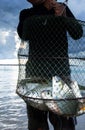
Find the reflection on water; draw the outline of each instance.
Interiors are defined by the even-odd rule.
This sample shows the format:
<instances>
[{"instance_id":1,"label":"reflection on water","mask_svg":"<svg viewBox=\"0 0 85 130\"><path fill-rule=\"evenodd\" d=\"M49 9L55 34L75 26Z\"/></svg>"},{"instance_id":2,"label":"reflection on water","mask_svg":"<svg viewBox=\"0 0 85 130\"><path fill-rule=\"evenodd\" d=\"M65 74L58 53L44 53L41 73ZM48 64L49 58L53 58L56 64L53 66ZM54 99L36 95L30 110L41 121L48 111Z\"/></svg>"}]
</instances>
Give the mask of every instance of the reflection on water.
<instances>
[{"instance_id":1,"label":"reflection on water","mask_svg":"<svg viewBox=\"0 0 85 130\"><path fill-rule=\"evenodd\" d=\"M11 66L6 67L8 66L0 66L0 130L27 130L27 120L26 109L25 104L21 98L20 100L20 98L16 93L17 76L18 67L16 66L12 67L14 66L9 67Z\"/></svg>"},{"instance_id":2,"label":"reflection on water","mask_svg":"<svg viewBox=\"0 0 85 130\"><path fill-rule=\"evenodd\" d=\"M0 66L0 130L27 130L27 120L26 107L24 102L16 93L16 88L18 73L18 67L16 66ZM78 117L78 125L76 126L76 130L85 130L85 115ZM53 130L52 126L50 124L50 130Z\"/></svg>"}]
</instances>

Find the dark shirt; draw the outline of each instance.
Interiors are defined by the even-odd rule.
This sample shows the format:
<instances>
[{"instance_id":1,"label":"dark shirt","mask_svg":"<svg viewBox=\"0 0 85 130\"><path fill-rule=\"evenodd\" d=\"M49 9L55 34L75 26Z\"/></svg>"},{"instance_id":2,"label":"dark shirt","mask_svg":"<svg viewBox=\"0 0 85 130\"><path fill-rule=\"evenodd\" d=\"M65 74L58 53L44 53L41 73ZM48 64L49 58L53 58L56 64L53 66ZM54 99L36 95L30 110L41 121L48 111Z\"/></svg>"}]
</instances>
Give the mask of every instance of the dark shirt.
<instances>
[{"instance_id":1,"label":"dark shirt","mask_svg":"<svg viewBox=\"0 0 85 130\"><path fill-rule=\"evenodd\" d=\"M42 5L34 6L31 8L22 10L20 13L19 20L19 22L17 30L18 34L22 40L23 25L24 21L29 17L36 15L54 15L55 11L54 13L54 9L49 10L41 4ZM66 13L67 17L71 17L74 18L74 16L67 6L66 7Z\"/></svg>"},{"instance_id":2,"label":"dark shirt","mask_svg":"<svg viewBox=\"0 0 85 130\"><path fill-rule=\"evenodd\" d=\"M59 16L60 17L55 17L54 13L55 15L54 9L52 9L48 11L43 5L38 5L40 6L35 6L29 9L22 10L20 14L19 24L17 30L19 35L21 39L25 40L29 40L29 59L26 65L26 73L28 78L28 76L43 77L51 77L54 75L63 76L61 75L69 76L70 74L69 62L68 55L68 49L67 30L72 37L72 38L77 39L81 37L82 35L82 29L78 22L74 20L72 20L76 18L74 16L67 6L66 7L66 17L67 18ZM46 19L47 19L47 23L45 27L42 23L42 21ZM68 18L69 16L69 19L66 19ZM64 18L64 23L63 21ZM36 17L37 16L39 17ZM73 19L70 19L71 18Z\"/></svg>"}]
</instances>

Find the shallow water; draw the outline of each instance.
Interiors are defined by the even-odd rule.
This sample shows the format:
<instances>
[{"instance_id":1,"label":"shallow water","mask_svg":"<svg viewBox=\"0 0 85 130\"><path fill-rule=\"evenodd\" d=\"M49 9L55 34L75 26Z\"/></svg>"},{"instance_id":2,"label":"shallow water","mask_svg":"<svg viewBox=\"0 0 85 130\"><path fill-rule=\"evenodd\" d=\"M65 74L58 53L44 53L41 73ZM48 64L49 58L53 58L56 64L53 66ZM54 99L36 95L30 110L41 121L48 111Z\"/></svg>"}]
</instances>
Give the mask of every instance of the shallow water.
<instances>
[{"instance_id":1,"label":"shallow water","mask_svg":"<svg viewBox=\"0 0 85 130\"><path fill-rule=\"evenodd\" d=\"M0 67L0 130L27 130L27 120L26 111L25 104L21 98L20 100L20 98L16 93L17 76L17 70L18 68L16 66L12 67L14 66L9 67L11 66L6 67L7 66L3 67Z\"/></svg>"},{"instance_id":2,"label":"shallow water","mask_svg":"<svg viewBox=\"0 0 85 130\"><path fill-rule=\"evenodd\" d=\"M24 102L16 93L16 87L18 75L18 67L16 66L0 66L0 130L27 130L27 120L26 107ZM79 116L78 119L78 124L76 126L76 130L85 130L85 115L81 116ZM50 123L50 130L54 130L53 129L51 125Z\"/></svg>"}]
</instances>

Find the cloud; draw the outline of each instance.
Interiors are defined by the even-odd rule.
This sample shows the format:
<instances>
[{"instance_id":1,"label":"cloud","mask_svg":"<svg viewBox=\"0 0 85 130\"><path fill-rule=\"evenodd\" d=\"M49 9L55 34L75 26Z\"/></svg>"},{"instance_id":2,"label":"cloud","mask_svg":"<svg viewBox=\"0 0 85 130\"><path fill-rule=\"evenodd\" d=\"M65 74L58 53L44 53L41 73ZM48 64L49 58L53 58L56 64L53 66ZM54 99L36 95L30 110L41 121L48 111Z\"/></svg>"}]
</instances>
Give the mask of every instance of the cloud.
<instances>
[{"instance_id":1,"label":"cloud","mask_svg":"<svg viewBox=\"0 0 85 130\"><path fill-rule=\"evenodd\" d=\"M17 36L16 31L8 30L1 30L0 28L0 35L1 33L0 38L0 59L11 58L16 58L17 54L16 55L17 52L16 43L17 39L16 41L16 34ZM18 37L17 38L18 40Z\"/></svg>"},{"instance_id":2,"label":"cloud","mask_svg":"<svg viewBox=\"0 0 85 130\"><path fill-rule=\"evenodd\" d=\"M11 0L13 1L7 0L0 0L0 28L4 28L2 27L8 28L15 29L17 25L18 21L18 17L20 10L27 7L27 6L31 6L28 4L27 4L25 0Z\"/></svg>"},{"instance_id":3,"label":"cloud","mask_svg":"<svg viewBox=\"0 0 85 130\"><path fill-rule=\"evenodd\" d=\"M85 0L68 0L68 5L76 17L77 18L83 20L85 20L85 14L84 16L85 12Z\"/></svg>"},{"instance_id":4,"label":"cloud","mask_svg":"<svg viewBox=\"0 0 85 130\"><path fill-rule=\"evenodd\" d=\"M17 53L21 42L18 36L17 32L15 32L15 36L14 37L16 45L15 44L15 49L14 56L17 57Z\"/></svg>"},{"instance_id":5,"label":"cloud","mask_svg":"<svg viewBox=\"0 0 85 130\"><path fill-rule=\"evenodd\" d=\"M6 0L0 0L0 59L12 58L16 58L17 56L17 48L19 41L16 31L17 26L18 24L19 14L20 10L21 10L28 7L29 6L31 5L24 0L12 0L14 1Z\"/></svg>"},{"instance_id":6,"label":"cloud","mask_svg":"<svg viewBox=\"0 0 85 130\"><path fill-rule=\"evenodd\" d=\"M6 44L6 39L9 35L10 31L4 30L0 30L0 44Z\"/></svg>"},{"instance_id":7,"label":"cloud","mask_svg":"<svg viewBox=\"0 0 85 130\"><path fill-rule=\"evenodd\" d=\"M85 14L84 16L85 12L85 0L68 0L68 3L67 4L71 10L74 14L76 18L80 19L85 21ZM60 2L64 2L66 0L57 0Z\"/></svg>"},{"instance_id":8,"label":"cloud","mask_svg":"<svg viewBox=\"0 0 85 130\"><path fill-rule=\"evenodd\" d=\"M17 24L18 26L19 13L22 9L26 8L31 7L31 3L30 5L26 0L0 0L0 59L11 58L16 58L17 54L17 52L20 42L19 38L16 32ZM85 14L84 16L85 12L85 0L68 0L68 5L69 7L77 18L80 19L85 20ZM62 2L65 0L58 0Z\"/></svg>"}]
</instances>

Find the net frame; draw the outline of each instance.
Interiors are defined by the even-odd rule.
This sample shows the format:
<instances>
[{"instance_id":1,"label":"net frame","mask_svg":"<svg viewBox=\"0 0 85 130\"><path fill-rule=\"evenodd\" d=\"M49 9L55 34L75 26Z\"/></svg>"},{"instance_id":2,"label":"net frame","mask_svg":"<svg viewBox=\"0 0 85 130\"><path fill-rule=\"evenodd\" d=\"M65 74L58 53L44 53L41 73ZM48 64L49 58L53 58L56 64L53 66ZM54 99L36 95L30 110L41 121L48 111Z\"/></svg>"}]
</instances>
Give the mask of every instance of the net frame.
<instances>
[{"instance_id":1,"label":"net frame","mask_svg":"<svg viewBox=\"0 0 85 130\"><path fill-rule=\"evenodd\" d=\"M67 116L77 116L85 113L85 96L79 97L73 97L67 98L68 97L53 99L51 97L47 98L47 99L43 97L44 98L36 97L37 96L32 97L27 94L28 91L28 94L31 90L29 88L29 91L26 88L26 83L40 83L37 85L46 85L52 86L52 74L50 77L50 72L47 76L46 74L51 68L50 69L49 63L51 63L49 59L54 60L57 58L57 62L53 62L55 63L50 65L55 66L59 60L61 60L57 67L63 64L64 67L66 66L66 61L67 63L67 67L63 71L64 75L67 68L68 70L68 60L66 59L69 59L69 62L72 64L77 61L78 66L81 66L81 61L84 61L83 66L85 62L84 60L85 60L84 55L82 58L81 55L76 56L75 52L73 56L70 52L69 56L62 54L62 50L60 49L58 53L59 53L59 56L54 55L54 51L55 45L53 45L51 50L47 52L46 52L47 46L46 49L43 46L39 45L38 48L35 46L37 50L37 51L32 52L33 56L27 52L29 52L29 45L31 41L31 40L36 42L35 43L39 42L36 40L39 39L42 43L45 42L46 38L48 41L48 38L50 39L48 43L51 42L55 43L53 37L56 36L53 32L57 31L59 30L55 30L55 27L57 28L58 26L52 26L60 24L60 27L64 21L68 24L69 24L69 21L76 23L71 23L75 25L75 27L73 28L77 28L78 23L82 26L83 30L83 36L74 42L78 42L79 47L78 48L80 51L80 43L82 43L82 38L83 40L85 36L84 31L85 25L84 21L76 20L74 21L74 20L70 18L58 17L58 19L53 16L42 16L38 17L32 17L25 22L23 38L24 38L24 40L21 44L18 52L19 66L19 72L18 79L17 90L16 91L19 96L24 99L25 102L27 102L34 107L35 107L42 110L49 110L49 105L53 104L55 106L52 106L52 111L60 115ZM75 108L78 109L74 112L67 112L67 113L62 110L60 110L59 105L60 102L72 102L72 104L75 104L77 102L78 107ZM28 75L27 77L26 70L27 63L28 59L30 61L29 57L31 57L32 60L31 61L32 63L29 69L36 68L40 68L39 67L38 63L44 60L44 58L46 59L44 62L40 63L41 66L40 69L36 69L36 72L34 73L34 69L31 72L32 76ZM70 68L69 70L65 76L64 79L67 85L69 81L69 78ZM43 70L43 68L41 72L41 68L43 67L44 68L48 67L47 71L46 69L47 72L42 75ZM67 34L70 44L75 41ZM45 91L49 92L47 91L51 92L52 91L52 87L47 87L48 89ZM54 71L55 71L56 68L54 66L52 73L54 73L53 76L56 75ZM47 22L49 23L47 27L43 29L43 26L48 23L46 23ZM76 39L76 35L78 35L78 33L74 31L75 33L74 39ZM43 55L42 48L44 48L44 57ZM52 32L48 34L49 36L45 33L50 32L48 31ZM65 60L66 60L65 64L62 63L64 62L61 62ZM40 71L39 74L38 75L35 73L37 72ZM82 90L82 85L80 85L79 86ZM42 91L46 90L46 86L45 87ZM40 23L42 23L42 21L44 25L42 26ZM65 28L65 22L63 28L64 30ZM63 78L60 73L60 75L57 76L59 76ZM31 39L30 40L27 39L31 37ZM56 18L57 20L58 23L56 23ZM63 53L64 51L65 47L64 49L63 47ZM52 51L50 56L50 51ZM35 63L36 63L36 66L34 67ZM38 60L37 64L36 61L36 60ZM75 75L73 78L75 78L76 79ZM57 102L57 106L55 105ZM46 31L46 29L47 29L49 30ZM60 40L62 37L61 35ZM24 41L28 40L27 42ZM61 69L62 67L58 68ZM39 78L40 73L41 75ZM70 25L69 25L70 27L72 26ZM57 70L56 73L58 73ZM66 78L67 80L67 81L65 80ZM66 19L67 21L64 20ZM38 24L38 29L37 27ZM42 34L41 32L42 29ZM60 45L58 48L59 49ZM78 74L77 77L79 76ZM35 25L36 23L36 27ZM50 28L49 26L50 24ZM37 33L36 31L37 29ZM40 52L39 50L40 48ZM60 53L61 51L61 55ZM48 57L47 55L48 53ZM46 63L47 61L47 65ZM45 67L44 65L45 63Z\"/></svg>"}]
</instances>

